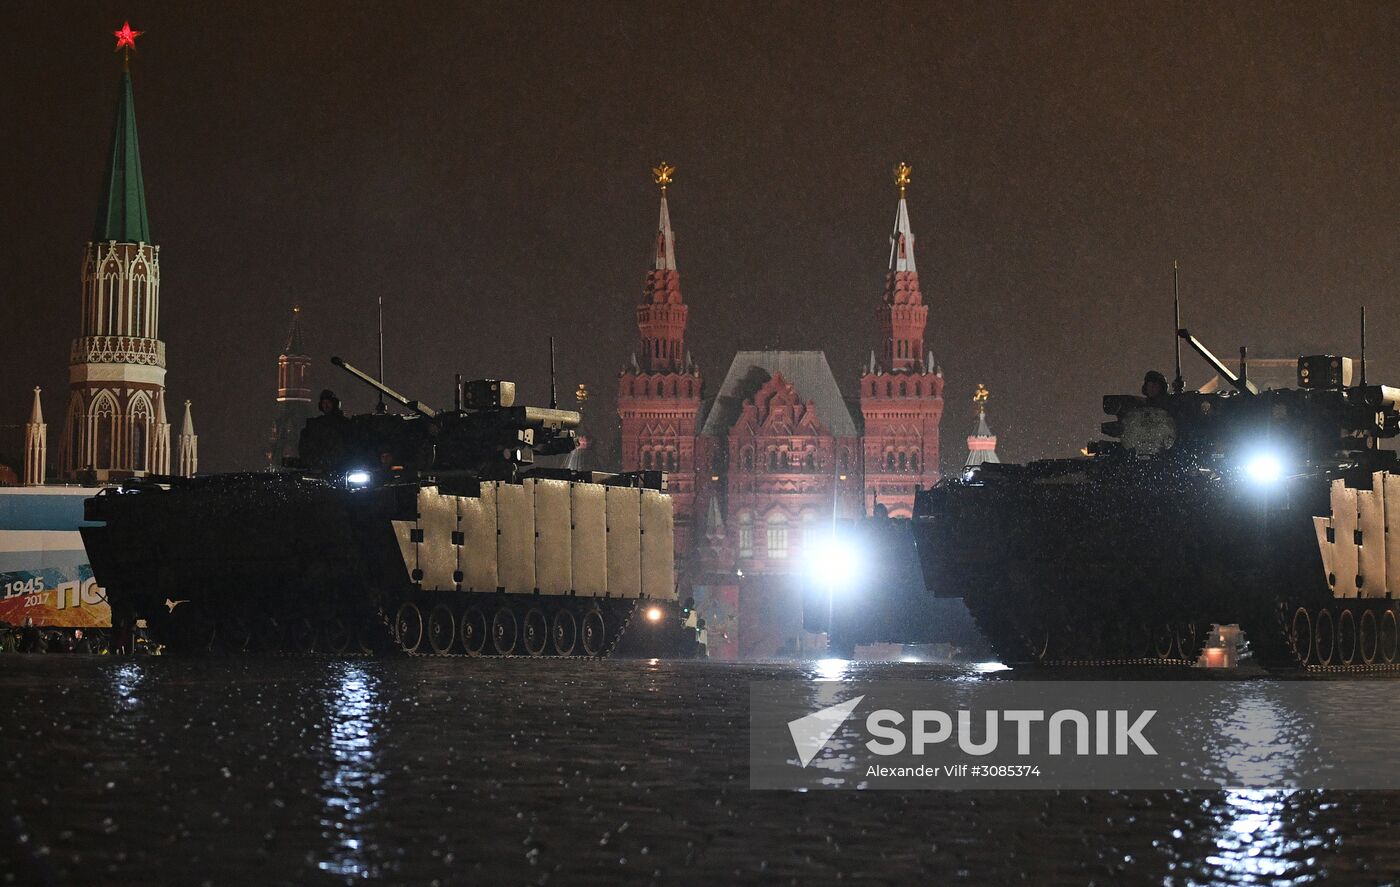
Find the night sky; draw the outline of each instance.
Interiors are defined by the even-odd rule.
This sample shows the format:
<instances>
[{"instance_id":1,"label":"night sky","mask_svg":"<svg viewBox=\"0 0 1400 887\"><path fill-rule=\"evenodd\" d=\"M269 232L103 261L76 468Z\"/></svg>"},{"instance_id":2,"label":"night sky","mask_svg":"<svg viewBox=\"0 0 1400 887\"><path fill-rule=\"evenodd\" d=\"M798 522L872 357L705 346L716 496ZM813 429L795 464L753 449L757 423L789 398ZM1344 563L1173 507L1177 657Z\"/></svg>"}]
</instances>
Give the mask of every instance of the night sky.
<instances>
[{"instance_id":1,"label":"night sky","mask_svg":"<svg viewBox=\"0 0 1400 887\"><path fill-rule=\"evenodd\" d=\"M385 297L388 381L430 403L449 404L452 372L516 379L533 402L547 399L546 336L558 336L561 391L589 383L593 431L613 439L616 375L636 346L634 313L652 248L658 201L648 169L663 158L678 167L670 198L692 350L713 393L736 347L823 348L848 396L876 338L896 195L889 169L902 159L914 165L910 202L922 288L931 308L928 341L947 374L944 467L963 459L975 384L992 388L989 416L1007 459L1069 454L1097 432L1101 393L1136 390L1147 367L1171 373L1171 259L1181 259L1185 322L1227 359L1246 343L1259 355L1355 348L1358 308L1371 307L1371 352L1382 371L1400 363L1400 3L1364 3L596 3L180 3L30 4L9 10L0 94L6 124L0 286L0 425L24 422L31 386L44 385L52 456L62 433L69 340L77 333L82 248L92 229L121 66L110 34L126 19L144 32L132 64L151 227L162 257L162 337L168 345L169 404L193 399L203 471L259 466L291 305L301 303L318 385L331 384L359 409L373 400L323 361L332 354L373 366L375 297ZM1201 362L1186 355L1187 381L1204 382Z\"/></svg>"}]
</instances>

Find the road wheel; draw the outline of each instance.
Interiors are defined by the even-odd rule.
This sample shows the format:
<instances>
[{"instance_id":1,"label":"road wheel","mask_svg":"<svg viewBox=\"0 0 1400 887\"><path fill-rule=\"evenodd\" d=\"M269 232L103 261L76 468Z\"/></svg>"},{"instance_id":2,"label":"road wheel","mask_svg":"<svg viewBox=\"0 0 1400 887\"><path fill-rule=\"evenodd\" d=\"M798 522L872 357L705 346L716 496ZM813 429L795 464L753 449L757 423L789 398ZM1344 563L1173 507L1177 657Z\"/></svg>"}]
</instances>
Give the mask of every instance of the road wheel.
<instances>
[{"instance_id":1,"label":"road wheel","mask_svg":"<svg viewBox=\"0 0 1400 887\"><path fill-rule=\"evenodd\" d=\"M456 621L450 609L444 604L437 604L430 613L427 628L429 644L434 653L440 655L448 652L451 648L455 639Z\"/></svg>"},{"instance_id":2,"label":"road wheel","mask_svg":"<svg viewBox=\"0 0 1400 887\"><path fill-rule=\"evenodd\" d=\"M548 622L542 610L537 607L532 607L525 613L522 628L522 641L525 652L531 656L539 656L545 652L549 644L549 629Z\"/></svg>"},{"instance_id":3,"label":"road wheel","mask_svg":"<svg viewBox=\"0 0 1400 887\"><path fill-rule=\"evenodd\" d=\"M1314 620L1315 628L1314 632L1316 656L1317 663L1325 666L1331 664L1336 645L1335 627L1331 611L1325 608L1319 610Z\"/></svg>"},{"instance_id":4,"label":"road wheel","mask_svg":"<svg viewBox=\"0 0 1400 887\"><path fill-rule=\"evenodd\" d=\"M516 616L509 607L502 605L497 607L492 618L490 631L492 648L497 655L508 655L516 649L518 626Z\"/></svg>"},{"instance_id":5,"label":"road wheel","mask_svg":"<svg viewBox=\"0 0 1400 887\"><path fill-rule=\"evenodd\" d=\"M1380 616L1378 635L1378 653L1387 664L1395 662L1400 644L1400 633L1397 629L1397 619L1394 611L1388 609Z\"/></svg>"},{"instance_id":6,"label":"road wheel","mask_svg":"<svg viewBox=\"0 0 1400 887\"><path fill-rule=\"evenodd\" d=\"M568 656L572 654L577 644L578 636L578 623L574 614L568 607L560 607L555 613L552 621L551 634L551 643L553 652L560 656Z\"/></svg>"},{"instance_id":7,"label":"road wheel","mask_svg":"<svg viewBox=\"0 0 1400 887\"><path fill-rule=\"evenodd\" d=\"M1290 627L1290 641L1298 663L1306 664L1312 655L1314 643L1314 636L1312 619L1305 607L1298 607L1293 615Z\"/></svg>"},{"instance_id":8,"label":"road wheel","mask_svg":"<svg viewBox=\"0 0 1400 887\"><path fill-rule=\"evenodd\" d=\"M1166 624L1161 624L1152 631L1152 651L1157 658L1163 660L1172 658L1175 648L1175 636L1170 626Z\"/></svg>"},{"instance_id":9,"label":"road wheel","mask_svg":"<svg viewBox=\"0 0 1400 887\"><path fill-rule=\"evenodd\" d=\"M1363 663L1368 665L1374 662L1377 656L1378 640L1377 620L1374 611L1370 609L1366 609L1361 613L1358 638L1359 644L1359 652Z\"/></svg>"},{"instance_id":10,"label":"road wheel","mask_svg":"<svg viewBox=\"0 0 1400 887\"><path fill-rule=\"evenodd\" d=\"M404 602L399 606L394 623L394 635L401 649L406 652L411 653L417 651L424 638L424 621L420 610L417 605L412 602Z\"/></svg>"},{"instance_id":11,"label":"road wheel","mask_svg":"<svg viewBox=\"0 0 1400 887\"><path fill-rule=\"evenodd\" d=\"M1358 644L1356 621L1353 612L1349 607L1341 611L1337 627L1337 651L1340 661L1345 665L1352 665L1356 660Z\"/></svg>"},{"instance_id":12,"label":"road wheel","mask_svg":"<svg viewBox=\"0 0 1400 887\"><path fill-rule=\"evenodd\" d=\"M1202 633L1197 623L1180 623L1174 626L1177 648L1182 658L1194 660L1199 657L1202 646Z\"/></svg>"},{"instance_id":13,"label":"road wheel","mask_svg":"<svg viewBox=\"0 0 1400 887\"><path fill-rule=\"evenodd\" d=\"M306 654L314 652L317 648L318 637L316 627L308 618L295 618L288 624L288 641L289 647L293 652Z\"/></svg>"},{"instance_id":14,"label":"road wheel","mask_svg":"<svg viewBox=\"0 0 1400 887\"><path fill-rule=\"evenodd\" d=\"M588 609L583 616L580 634L584 653L589 656L598 656L603 652L606 636L606 622L601 610L594 606Z\"/></svg>"},{"instance_id":15,"label":"road wheel","mask_svg":"<svg viewBox=\"0 0 1400 887\"><path fill-rule=\"evenodd\" d=\"M352 633L348 623L343 617L336 615L327 620L322 627L321 635L326 649L333 654L342 655L349 649L352 639Z\"/></svg>"},{"instance_id":16,"label":"road wheel","mask_svg":"<svg viewBox=\"0 0 1400 887\"><path fill-rule=\"evenodd\" d=\"M468 606L463 614L460 629L462 645L467 654L473 656L481 655L485 650L489 633L486 619L484 614L478 607Z\"/></svg>"},{"instance_id":17,"label":"road wheel","mask_svg":"<svg viewBox=\"0 0 1400 887\"><path fill-rule=\"evenodd\" d=\"M254 634L251 623L245 616L232 616L223 620L223 631L220 643L221 649L229 653L240 653L249 649L254 639Z\"/></svg>"}]
</instances>

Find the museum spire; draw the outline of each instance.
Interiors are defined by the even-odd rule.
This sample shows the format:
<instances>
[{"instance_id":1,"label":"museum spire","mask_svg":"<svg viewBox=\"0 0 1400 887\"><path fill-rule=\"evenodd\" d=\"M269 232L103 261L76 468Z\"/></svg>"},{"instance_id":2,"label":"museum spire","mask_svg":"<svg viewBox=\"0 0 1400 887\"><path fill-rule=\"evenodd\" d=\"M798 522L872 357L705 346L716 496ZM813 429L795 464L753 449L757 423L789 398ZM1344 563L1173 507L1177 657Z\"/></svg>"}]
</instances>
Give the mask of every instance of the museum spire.
<instances>
[{"instance_id":1,"label":"museum spire","mask_svg":"<svg viewBox=\"0 0 1400 887\"><path fill-rule=\"evenodd\" d=\"M911 180L912 167L902 161L894 168L894 182L900 188L894 227L891 237L891 249L885 289L879 313L883 338L883 365L890 370L931 371L929 367L922 367L921 362L924 352L924 338L928 309L923 302L915 260L913 234L908 211L906 193Z\"/></svg>"},{"instance_id":2,"label":"museum spire","mask_svg":"<svg viewBox=\"0 0 1400 887\"><path fill-rule=\"evenodd\" d=\"M660 188L660 208L653 266L648 272L642 300L637 309L637 318L646 369L650 372L688 372L684 342L687 308L683 302L675 256L675 240L669 213L667 193L675 168L664 161L652 170L654 180Z\"/></svg>"}]
</instances>

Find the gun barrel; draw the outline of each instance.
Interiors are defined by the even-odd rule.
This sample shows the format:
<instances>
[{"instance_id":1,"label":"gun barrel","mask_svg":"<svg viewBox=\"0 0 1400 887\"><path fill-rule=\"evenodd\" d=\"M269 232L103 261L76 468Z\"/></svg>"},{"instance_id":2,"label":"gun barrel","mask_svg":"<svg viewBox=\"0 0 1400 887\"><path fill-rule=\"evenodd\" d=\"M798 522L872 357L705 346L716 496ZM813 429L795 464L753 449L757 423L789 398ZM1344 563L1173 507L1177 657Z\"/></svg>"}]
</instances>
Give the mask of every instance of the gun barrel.
<instances>
[{"instance_id":1,"label":"gun barrel","mask_svg":"<svg viewBox=\"0 0 1400 887\"><path fill-rule=\"evenodd\" d=\"M438 415L438 411L418 401L410 399L338 357L332 356L331 362L382 394L430 420Z\"/></svg>"},{"instance_id":2,"label":"gun barrel","mask_svg":"<svg viewBox=\"0 0 1400 887\"><path fill-rule=\"evenodd\" d=\"M1178 329L1178 338L1186 341L1211 367L1214 371L1224 378L1238 391L1243 394L1258 395L1258 388L1251 382L1242 378L1227 367L1202 343L1197 339L1186 329Z\"/></svg>"}]
</instances>

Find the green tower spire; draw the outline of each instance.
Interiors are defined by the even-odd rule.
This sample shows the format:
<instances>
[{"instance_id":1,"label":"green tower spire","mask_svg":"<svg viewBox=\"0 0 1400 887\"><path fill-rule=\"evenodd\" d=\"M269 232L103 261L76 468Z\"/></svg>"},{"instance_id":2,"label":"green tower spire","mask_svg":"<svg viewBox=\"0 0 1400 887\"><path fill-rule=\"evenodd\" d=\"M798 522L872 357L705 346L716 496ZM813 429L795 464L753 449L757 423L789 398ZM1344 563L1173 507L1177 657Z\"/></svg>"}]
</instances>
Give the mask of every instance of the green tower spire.
<instances>
[{"instance_id":1,"label":"green tower spire","mask_svg":"<svg viewBox=\"0 0 1400 887\"><path fill-rule=\"evenodd\" d=\"M132 82L129 70L123 70L112 136L110 154L93 237L93 241L151 242L139 151Z\"/></svg>"}]
</instances>

